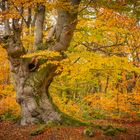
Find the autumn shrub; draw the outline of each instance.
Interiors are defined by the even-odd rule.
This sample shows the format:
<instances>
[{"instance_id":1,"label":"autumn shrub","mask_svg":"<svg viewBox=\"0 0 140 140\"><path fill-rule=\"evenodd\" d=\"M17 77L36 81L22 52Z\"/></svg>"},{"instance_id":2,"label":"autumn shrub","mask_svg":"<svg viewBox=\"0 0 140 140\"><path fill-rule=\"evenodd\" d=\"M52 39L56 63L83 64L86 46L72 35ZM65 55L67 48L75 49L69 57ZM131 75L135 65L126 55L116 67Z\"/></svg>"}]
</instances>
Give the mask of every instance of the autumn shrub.
<instances>
[{"instance_id":1,"label":"autumn shrub","mask_svg":"<svg viewBox=\"0 0 140 140\"><path fill-rule=\"evenodd\" d=\"M10 75L9 69L9 65L7 57L5 50L0 47L0 53L1 51L0 57L1 55L0 60L0 116L2 116L4 120L5 119L9 117L10 119L11 115L18 116L19 114L20 109L19 108L18 104L17 104L15 99L16 95L16 93L15 93L13 85L12 84L11 85L12 79L10 83L10 78L9 73Z\"/></svg>"},{"instance_id":2,"label":"autumn shrub","mask_svg":"<svg viewBox=\"0 0 140 140\"><path fill-rule=\"evenodd\" d=\"M92 94L85 97L85 102L90 103L89 107L90 105L91 110L96 110L97 109L101 111L102 110L103 110L106 117L113 118L122 118L135 119L139 119L139 112L140 112L138 100L140 99L140 94L130 93L129 94L123 93L125 94L119 93L114 94L111 98L104 94ZM94 111L93 111L92 115L94 116Z\"/></svg>"},{"instance_id":3,"label":"autumn shrub","mask_svg":"<svg viewBox=\"0 0 140 140\"><path fill-rule=\"evenodd\" d=\"M13 85L8 85L4 87L5 88L1 90L0 93L1 97L0 102L0 115L4 114L8 112L12 114L13 115L14 115L18 116L19 114L19 107L17 103L16 104L15 96L15 92L13 88Z\"/></svg>"},{"instance_id":4,"label":"autumn shrub","mask_svg":"<svg viewBox=\"0 0 140 140\"><path fill-rule=\"evenodd\" d=\"M126 119L135 120L139 119L140 110L139 107L138 100L140 99L140 95L132 93L128 95L129 94L125 94L119 93L111 97L106 96L104 93L97 93L95 94L90 94L82 98L80 102L78 102L72 99L67 99L67 102L65 102L63 98L56 95L57 94L53 95L53 99L55 103L56 104L58 105L60 110L65 113L75 118L77 118L80 120L85 120L104 119L110 118L119 119Z\"/></svg>"}]
</instances>

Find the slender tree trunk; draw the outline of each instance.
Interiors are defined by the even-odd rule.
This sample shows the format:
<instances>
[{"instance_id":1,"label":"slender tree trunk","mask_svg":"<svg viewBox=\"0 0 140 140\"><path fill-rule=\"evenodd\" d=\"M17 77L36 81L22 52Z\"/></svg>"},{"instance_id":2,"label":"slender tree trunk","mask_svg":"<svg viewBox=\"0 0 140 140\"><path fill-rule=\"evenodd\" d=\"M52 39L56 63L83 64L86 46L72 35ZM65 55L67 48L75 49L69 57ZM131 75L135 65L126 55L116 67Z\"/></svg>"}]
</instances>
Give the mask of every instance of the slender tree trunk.
<instances>
[{"instance_id":1,"label":"slender tree trunk","mask_svg":"<svg viewBox=\"0 0 140 140\"><path fill-rule=\"evenodd\" d=\"M104 91L104 93L107 93L108 88L109 84L109 75L107 75L106 83Z\"/></svg>"}]
</instances>

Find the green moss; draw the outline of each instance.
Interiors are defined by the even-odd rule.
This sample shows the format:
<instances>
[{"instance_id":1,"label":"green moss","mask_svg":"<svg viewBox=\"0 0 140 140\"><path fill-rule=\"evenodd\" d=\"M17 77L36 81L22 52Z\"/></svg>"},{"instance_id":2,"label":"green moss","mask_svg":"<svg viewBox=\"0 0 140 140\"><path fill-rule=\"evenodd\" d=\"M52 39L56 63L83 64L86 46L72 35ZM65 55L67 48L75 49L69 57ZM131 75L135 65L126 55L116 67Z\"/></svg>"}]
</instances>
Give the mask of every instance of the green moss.
<instances>
[{"instance_id":1,"label":"green moss","mask_svg":"<svg viewBox=\"0 0 140 140\"><path fill-rule=\"evenodd\" d=\"M116 128L117 131L125 133L127 132L127 128Z\"/></svg>"},{"instance_id":2,"label":"green moss","mask_svg":"<svg viewBox=\"0 0 140 140\"><path fill-rule=\"evenodd\" d=\"M47 127L51 127L61 125L60 122L56 121L48 121L47 123Z\"/></svg>"},{"instance_id":3,"label":"green moss","mask_svg":"<svg viewBox=\"0 0 140 140\"><path fill-rule=\"evenodd\" d=\"M102 126L101 129L102 130L104 131L103 134L109 136L114 136L120 132L125 132L123 133L127 132L127 129L125 128L115 128L111 125L106 125L108 126Z\"/></svg>"},{"instance_id":4,"label":"green moss","mask_svg":"<svg viewBox=\"0 0 140 140\"><path fill-rule=\"evenodd\" d=\"M77 126L88 126L91 124L89 123L83 122L75 119L63 113L62 116L62 120L61 121L62 125L66 125Z\"/></svg>"},{"instance_id":5,"label":"green moss","mask_svg":"<svg viewBox=\"0 0 140 140\"><path fill-rule=\"evenodd\" d=\"M45 121L43 119L39 118L35 120L34 123L38 125L46 125Z\"/></svg>"},{"instance_id":6,"label":"green moss","mask_svg":"<svg viewBox=\"0 0 140 140\"><path fill-rule=\"evenodd\" d=\"M38 106L41 98L40 96L42 96L37 94L32 96L34 97L34 98L37 104Z\"/></svg>"},{"instance_id":7,"label":"green moss","mask_svg":"<svg viewBox=\"0 0 140 140\"><path fill-rule=\"evenodd\" d=\"M104 135L110 136L114 136L119 133L121 132L126 133L127 132L127 128L118 128L114 127L111 125L98 125L91 123L89 128L85 129L84 132L85 133L89 133L89 135L91 130L93 130L91 128L95 129L99 129L102 130Z\"/></svg>"},{"instance_id":8,"label":"green moss","mask_svg":"<svg viewBox=\"0 0 140 140\"><path fill-rule=\"evenodd\" d=\"M111 125L106 125L108 126L103 126L102 125L101 130L105 131L111 129L113 129L113 126Z\"/></svg>"},{"instance_id":9,"label":"green moss","mask_svg":"<svg viewBox=\"0 0 140 140\"><path fill-rule=\"evenodd\" d=\"M31 132L30 133L31 137L32 136L38 135L44 133L45 129L46 131L47 125L43 124L45 125L41 125L36 129Z\"/></svg>"},{"instance_id":10,"label":"green moss","mask_svg":"<svg viewBox=\"0 0 140 140\"><path fill-rule=\"evenodd\" d=\"M94 137L95 136L95 132L93 128L94 127L89 127L85 129L84 128L83 134L86 136L90 137Z\"/></svg>"},{"instance_id":11,"label":"green moss","mask_svg":"<svg viewBox=\"0 0 140 140\"><path fill-rule=\"evenodd\" d=\"M96 129L102 129L102 126L100 125L91 124L92 127Z\"/></svg>"},{"instance_id":12,"label":"green moss","mask_svg":"<svg viewBox=\"0 0 140 140\"><path fill-rule=\"evenodd\" d=\"M21 116L14 115L10 109L9 111L7 111L3 114L0 115L0 120L5 121L11 121L18 122L21 118Z\"/></svg>"},{"instance_id":13,"label":"green moss","mask_svg":"<svg viewBox=\"0 0 140 140\"><path fill-rule=\"evenodd\" d=\"M116 129L112 128L105 130L103 134L109 136L115 136L118 132Z\"/></svg>"},{"instance_id":14,"label":"green moss","mask_svg":"<svg viewBox=\"0 0 140 140\"><path fill-rule=\"evenodd\" d=\"M45 59L39 59L38 61L38 65L41 65L47 62L47 60Z\"/></svg>"}]
</instances>

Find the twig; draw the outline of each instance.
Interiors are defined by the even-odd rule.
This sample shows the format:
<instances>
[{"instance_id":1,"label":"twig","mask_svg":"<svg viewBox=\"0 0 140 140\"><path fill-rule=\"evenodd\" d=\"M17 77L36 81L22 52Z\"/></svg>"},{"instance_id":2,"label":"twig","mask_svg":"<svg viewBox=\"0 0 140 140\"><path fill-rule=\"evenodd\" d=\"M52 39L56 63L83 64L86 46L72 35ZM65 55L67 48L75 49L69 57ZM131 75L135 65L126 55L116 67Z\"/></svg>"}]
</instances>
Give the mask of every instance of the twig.
<instances>
[{"instance_id":1,"label":"twig","mask_svg":"<svg viewBox=\"0 0 140 140\"><path fill-rule=\"evenodd\" d=\"M17 6L15 6L14 2L11 2L14 7L18 13L19 13L26 25L28 28L28 23L24 17L23 16L19 9L18 10Z\"/></svg>"}]
</instances>

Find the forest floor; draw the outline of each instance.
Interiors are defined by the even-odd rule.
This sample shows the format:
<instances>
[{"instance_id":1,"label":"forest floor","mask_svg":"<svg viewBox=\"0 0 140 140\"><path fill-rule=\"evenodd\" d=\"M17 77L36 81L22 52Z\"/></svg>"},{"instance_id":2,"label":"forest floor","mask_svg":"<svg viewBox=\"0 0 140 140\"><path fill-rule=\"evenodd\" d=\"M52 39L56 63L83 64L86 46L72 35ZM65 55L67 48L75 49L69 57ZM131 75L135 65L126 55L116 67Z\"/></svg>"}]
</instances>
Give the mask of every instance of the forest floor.
<instances>
[{"instance_id":1,"label":"forest floor","mask_svg":"<svg viewBox=\"0 0 140 140\"><path fill-rule=\"evenodd\" d=\"M98 128L95 132L95 133L94 137L89 137L84 135L83 133L87 126L77 126L79 127L73 126L58 126L46 127L43 133L33 136L31 136L31 132L37 129L38 129L39 125L24 126L20 126L20 125L11 121L0 121L0 140L140 140L140 122L124 122L120 121L120 122L104 120L98 120L94 122L97 124L103 125L106 124L110 124L117 127L123 127L127 128L127 132L125 133L120 133L114 136L107 136L102 134L104 133L100 130Z\"/></svg>"}]
</instances>

